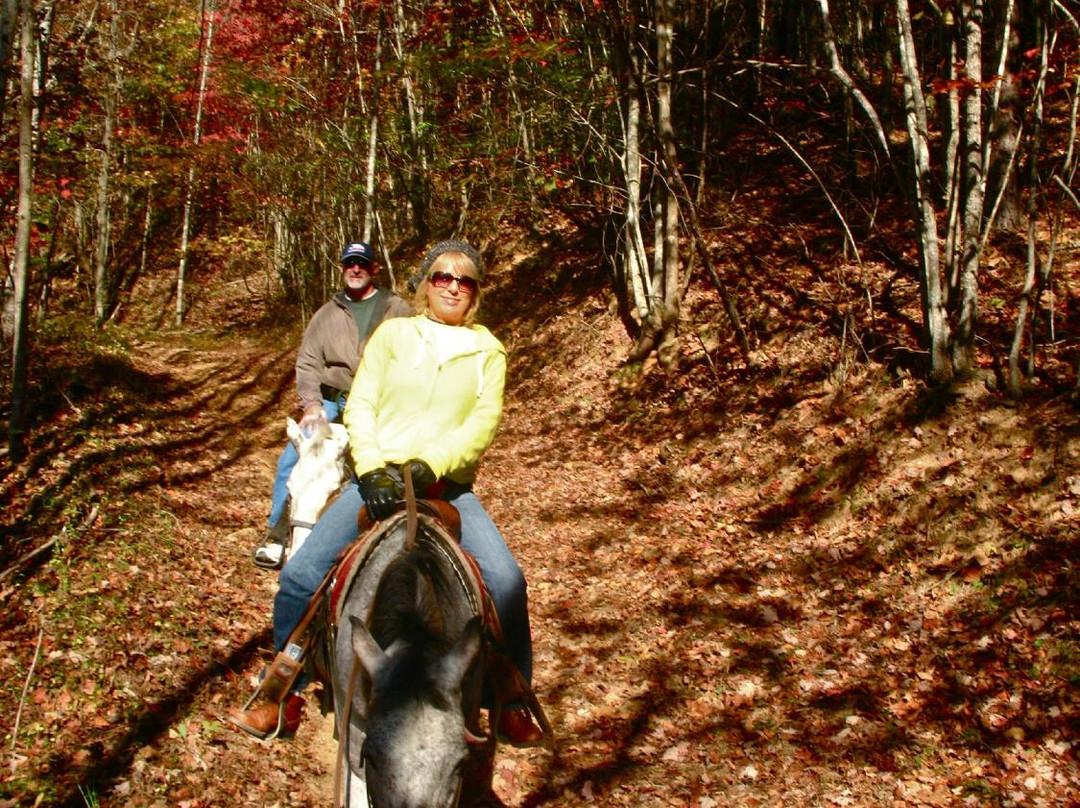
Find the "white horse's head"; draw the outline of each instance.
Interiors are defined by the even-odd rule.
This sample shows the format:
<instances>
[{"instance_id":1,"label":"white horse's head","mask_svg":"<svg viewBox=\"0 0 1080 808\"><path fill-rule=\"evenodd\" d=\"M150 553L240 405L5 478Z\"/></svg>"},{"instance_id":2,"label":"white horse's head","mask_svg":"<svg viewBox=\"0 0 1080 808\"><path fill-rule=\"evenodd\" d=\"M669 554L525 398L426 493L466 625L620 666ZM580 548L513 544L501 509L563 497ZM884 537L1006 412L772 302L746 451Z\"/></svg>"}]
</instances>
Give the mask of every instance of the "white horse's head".
<instances>
[{"instance_id":1,"label":"white horse's head","mask_svg":"<svg viewBox=\"0 0 1080 808\"><path fill-rule=\"evenodd\" d=\"M287 418L287 435L298 451L299 458L288 480L287 486L290 494L289 516L292 533L292 540L289 555L295 553L303 543L331 496L339 490L347 476L345 457L348 438L346 428L341 424L321 422L309 436L305 436L295 420Z\"/></svg>"}]
</instances>

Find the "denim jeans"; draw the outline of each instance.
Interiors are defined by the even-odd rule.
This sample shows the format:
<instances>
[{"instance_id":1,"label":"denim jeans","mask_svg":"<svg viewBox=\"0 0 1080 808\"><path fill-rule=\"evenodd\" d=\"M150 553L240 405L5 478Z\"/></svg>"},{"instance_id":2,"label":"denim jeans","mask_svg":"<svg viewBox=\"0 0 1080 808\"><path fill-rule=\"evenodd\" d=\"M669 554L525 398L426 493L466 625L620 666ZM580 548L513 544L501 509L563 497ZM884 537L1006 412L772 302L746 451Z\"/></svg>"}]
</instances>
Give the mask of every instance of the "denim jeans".
<instances>
[{"instance_id":1,"label":"denim jeans","mask_svg":"<svg viewBox=\"0 0 1080 808\"><path fill-rule=\"evenodd\" d=\"M526 580L522 571L494 523L472 491L459 486L444 497L458 509L461 519L462 546L475 559L499 617L509 656L527 681L532 682L532 647L528 611ZM298 552L289 559L280 574L279 589L274 600L273 627L275 650L280 650L302 617L310 599L343 548L357 538L357 517L364 502L355 479L350 481L336 501L324 512Z\"/></svg>"},{"instance_id":2,"label":"denim jeans","mask_svg":"<svg viewBox=\"0 0 1080 808\"><path fill-rule=\"evenodd\" d=\"M299 458L297 449L290 439L279 456L272 492L271 508L268 520L268 527L272 529L286 516L286 508L288 496L287 482ZM344 397L336 400L323 399L323 410L327 421L332 422L339 416L344 406Z\"/></svg>"}]
</instances>

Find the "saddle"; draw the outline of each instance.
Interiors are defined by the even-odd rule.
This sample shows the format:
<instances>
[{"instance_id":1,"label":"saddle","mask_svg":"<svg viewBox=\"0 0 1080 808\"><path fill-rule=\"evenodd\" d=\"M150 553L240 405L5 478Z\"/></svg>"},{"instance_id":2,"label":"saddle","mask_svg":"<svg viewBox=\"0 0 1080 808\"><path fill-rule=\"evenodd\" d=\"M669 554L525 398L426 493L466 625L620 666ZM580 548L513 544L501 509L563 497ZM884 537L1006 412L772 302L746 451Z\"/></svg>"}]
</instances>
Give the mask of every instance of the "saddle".
<instances>
[{"instance_id":1,"label":"saddle","mask_svg":"<svg viewBox=\"0 0 1080 808\"><path fill-rule=\"evenodd\" d=\"M460 517L455 507L442 499L417 500L415 516L400 512L381 522L372 522L365 509L361 509L358 525L361 536L344 550L310 604L309 613L316 612L319 618L312 622L305 645L312 651L307 656L314 678L324 685L324 712L332 710L333 690L332 671L334 642L342 617L344 605L354 586L365 584L357 580L361 572L374 574L362 578L379 579L382 568L401 550L404 543L400 531L394 530L403 521L414 517L419 524L410 526L410 533L443 563L452 569L473 613L482 619L486 663L484 677L491 725L495 726L504 707L511 703L523 705L531 712L547 739L552 739L551 727L531 687L508 657L497 612L474 559L460 546Z\"/></svg>"},{"instance_id":2,"label":"saddle","mask_svg":"<svg viewBox=\"0 0 1080 808\"><path fill-rule=\"evenodd\" d=\"M366 508L362 508L358 518L360 537L346 548L329 574L328 604L330 619L335 629L339 623L343 596L349 592L357 573L364 568L380 544L381 539L388 535L393 524L392 520L400 520L400 516L392 517L385 522L372 522ZM460 517L456 509L444 500L417 500L417 512L428 515L439 521L455 541L455 546L460 547ZM482 580L479 587L483 588Z\"/></svg>"}]
</instances>

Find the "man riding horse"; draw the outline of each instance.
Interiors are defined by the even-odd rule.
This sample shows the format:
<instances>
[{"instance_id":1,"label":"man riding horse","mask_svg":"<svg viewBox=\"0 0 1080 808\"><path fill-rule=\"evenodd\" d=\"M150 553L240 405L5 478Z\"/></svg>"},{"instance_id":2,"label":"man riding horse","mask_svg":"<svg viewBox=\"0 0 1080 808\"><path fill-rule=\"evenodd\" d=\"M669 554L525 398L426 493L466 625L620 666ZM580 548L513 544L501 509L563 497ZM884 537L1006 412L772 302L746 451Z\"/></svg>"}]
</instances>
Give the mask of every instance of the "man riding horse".
<instances>
[{"instance_id":1,"label":"man riding horse","mask_svg":"<svg viewBox=\"0 0 1080 808\"><path fill-rule=\"evenodd\" d=\"M385 319L411 315L411 306L397 295L373 284L379 265L374 249L368 243L356 241L344 246L340 260L342 289L314 313L306 328L297 356L295 368L296 390L302 412L299 425L302 432L309 436L317 424L338 420L367 341L374 329ZM287 482L298 458L294 443L289 441L279 457L273 486L268 528L262 544L254 551L254 562L261 567L278 570L283 562L289 528L286 510L288 495Z\"/></svg>"}]
</instances>

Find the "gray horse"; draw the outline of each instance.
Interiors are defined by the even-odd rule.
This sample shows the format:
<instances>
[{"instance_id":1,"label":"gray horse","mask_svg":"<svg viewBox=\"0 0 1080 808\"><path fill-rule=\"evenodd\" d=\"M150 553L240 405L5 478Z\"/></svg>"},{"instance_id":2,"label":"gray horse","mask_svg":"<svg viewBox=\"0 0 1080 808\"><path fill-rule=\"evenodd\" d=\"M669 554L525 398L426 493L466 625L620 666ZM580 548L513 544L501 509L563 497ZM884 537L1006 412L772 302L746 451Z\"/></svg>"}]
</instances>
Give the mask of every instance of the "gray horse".
<instances>
[{"instance_id":1,"label":"gray horse","mask_svg":"<svg viewBox=\"0 0 1080 808\"><path fill-rule=\"evenodd\" d=\"M333 690L340 748L339 774L344 774L346 760L349 779L338 788L345 806L383 808L451 808L460 805L501 805L491 790L495 737L482 738L479 726L487 646L481 621L482 595L476 574L440 521L429 513L397 514L386 520L348 572L335 605Z\"/></svg>"}]
</instances>

